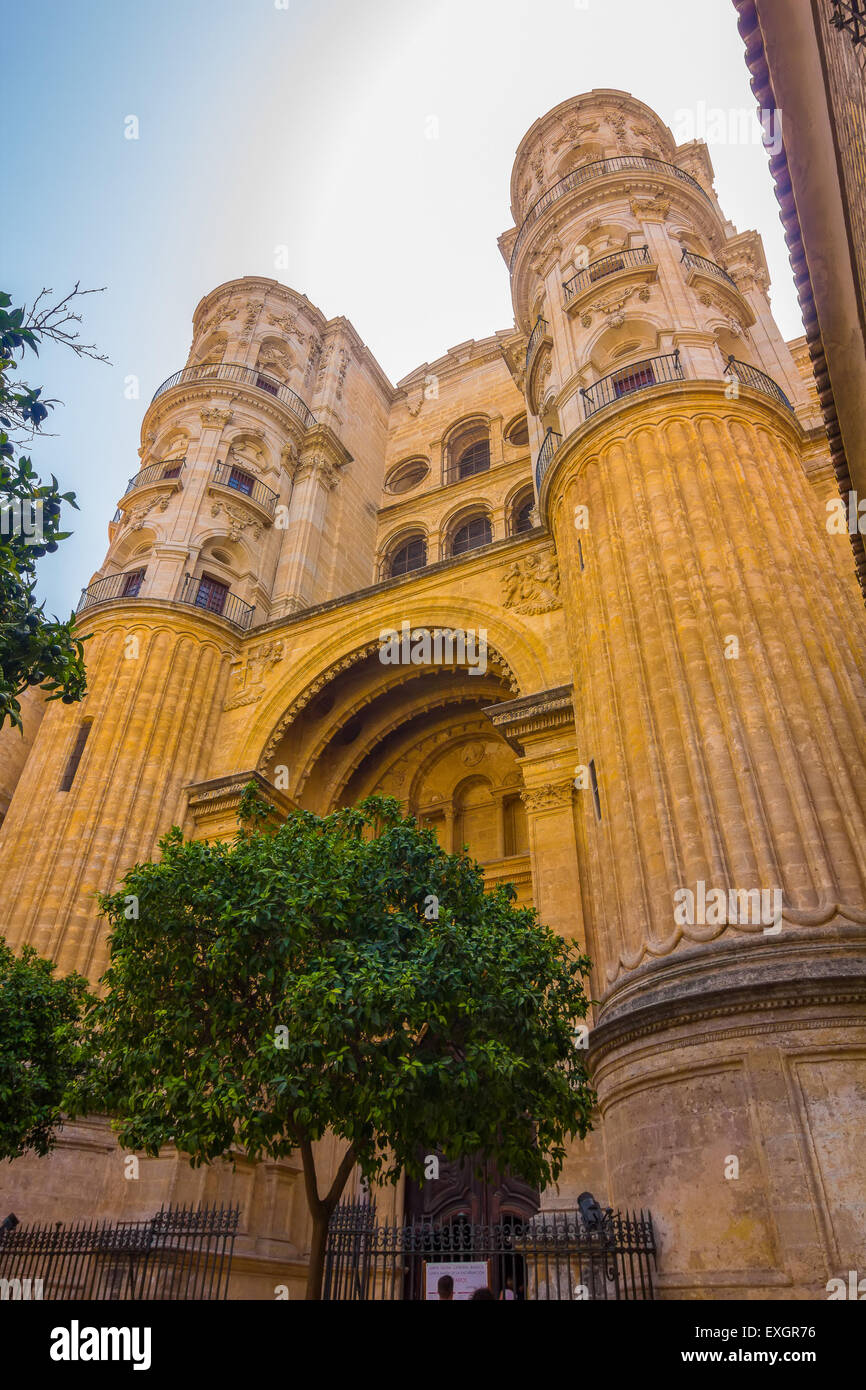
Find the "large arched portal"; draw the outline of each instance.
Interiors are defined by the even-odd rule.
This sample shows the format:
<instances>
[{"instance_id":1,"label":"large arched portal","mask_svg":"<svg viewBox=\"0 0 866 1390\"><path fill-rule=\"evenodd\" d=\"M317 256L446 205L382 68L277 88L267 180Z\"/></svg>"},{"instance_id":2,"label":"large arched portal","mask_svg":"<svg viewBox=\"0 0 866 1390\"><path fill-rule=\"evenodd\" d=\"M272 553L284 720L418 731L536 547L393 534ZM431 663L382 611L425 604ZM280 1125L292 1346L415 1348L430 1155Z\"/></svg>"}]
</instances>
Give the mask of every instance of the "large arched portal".
<instances>
[{"instance_id":1,"label":"large arched portal","mask_svg":"<svg viewBox=\"0 0 866 1390\"><path fill-rule=\"evenodd\" d=\"M521 904L533 901L526 816L521 794L523 783L516 753L485 715L484 708L515 698L514 680L505 664L492 660L483 675L458 662L401 667L383 664L374 649L339 671L283 725L260 768L271 782L284 786L296 803L320 815L374 793L395 797L420 823L432 827L444 849L454 853L465 847L483 867L487 882L512 881ZM482 1222L526 1216L538 1208L538 1195L525 1184L484 1164L479 1172L473 1163L449 1163L443 1154L438 1181L405 1184L405 1217ZM435 1135L427 1148L435 1152Z\"/></svg>"},{"instance_id":2,"label":"large arched portal","mask_svg":"<svg viewBox=\"0 0 866 1390\"><path fill-rule=\"evenodd\" d=\"M261 768L267 778L304 807L321 815L374 793L393 796L423 824L431 826L445 849L454 853L464 846L484 867L488 882L513 881L520 903L532 899L526 817L521 797L522 777L515 752L486 717L484 708L515 697L510 671L493 659L483 673L459 660L418 666L383 664L376 649L335 674L282 729Z\"/></svg>"}]
</instances>

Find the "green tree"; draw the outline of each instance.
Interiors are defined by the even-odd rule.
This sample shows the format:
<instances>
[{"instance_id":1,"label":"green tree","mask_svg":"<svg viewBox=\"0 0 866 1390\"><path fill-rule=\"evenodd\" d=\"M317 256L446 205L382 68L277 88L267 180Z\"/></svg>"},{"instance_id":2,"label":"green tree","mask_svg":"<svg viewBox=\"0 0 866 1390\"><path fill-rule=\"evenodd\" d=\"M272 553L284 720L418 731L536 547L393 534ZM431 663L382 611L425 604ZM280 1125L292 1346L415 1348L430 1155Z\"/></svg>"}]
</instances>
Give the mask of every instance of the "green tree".
<instances>
[{"instance_id":1,"label":"green tree","mask_svg":"<svg viewBox=\"0 0 866 1390\"><path fill-rule=\"evenodd\" d=\"M39 956L33 948L25 945L19 957L0 937L0 1158L13 1159L30 1150L44 1156L53 1146L61 1124L64 1097L69 1087L84 1076L87 1053L82 1018L89 998L86 979L79 975L55 977L55 963Z\"/></svg>"},{"instance_id":2,"label":"green tree","mask_svg":"<svg viewBox=\"0 0 866 1390\"><path fill-rule=\"evenodd\" d=\"M172 1143L197 1166L242 1150L255 1159L300 1152L313 1229L307 1298L320 1298L327 1225L354 1164L370 1180L395 1181L402 1170L423 1181L423 1154L435 1146L451 1160L480 1155L542 1189L558 1177L568 1138L588 1130L593 1101L576 1032L588 1004L582 983L589 964L576 947L539 923L534 910L517 907L510 884L485 894L481 869L465 855L449 855L390 799L374 798L322 818L299 810L277 830L254 823L264 812L249 789L240 832L232 842L186 842L177 826L161 842L162 859L133 867L118 891L100 900L112 928L105 994L92 1008L99 1079L95 1092L81 1101L110 1111L123 1146L153 1154ZM329 1131L345 1142L346 1151L323 1192L312 1146Z\"/></svg>"},{"instance_id":3,"label":"green tree","mask_svg":"<svg viewBox=\"0 0 866 1390\"><path fill-rule=\"evenodd\" d=\"M88 293L76 285L70 294L54 305L46 301L52 292L43 290L31 309L11 308L11 296L0 292L0 729L8 718L13 725L21 726L19 695L30 686L38 685L66 703L80 702L86 692L83 641L74 632L75 614L64 622L48 618L35 596L37 559L54 552L69 533L61 530L61 503L77 506L73 492L61 493L54 475L50 485L39 481L29 456L20 453L21 444L40 432L54 403L43 399L41 388L33 388L18 378L16 356L30 350L38 354L39 343L46 339L70 348L77 354L104 361L91 344L81 343L77 333L80 316L72 310L76 296Z\"/></svg>"}]
</instances>

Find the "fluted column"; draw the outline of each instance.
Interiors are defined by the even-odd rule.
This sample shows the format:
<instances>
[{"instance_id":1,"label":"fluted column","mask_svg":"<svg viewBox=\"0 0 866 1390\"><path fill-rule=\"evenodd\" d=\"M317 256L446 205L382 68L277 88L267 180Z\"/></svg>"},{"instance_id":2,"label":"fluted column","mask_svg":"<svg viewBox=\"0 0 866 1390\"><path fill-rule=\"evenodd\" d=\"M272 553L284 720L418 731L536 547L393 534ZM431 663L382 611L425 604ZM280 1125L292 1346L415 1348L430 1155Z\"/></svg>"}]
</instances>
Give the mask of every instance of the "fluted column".
<instances>
[{"instance_id":1,"label":"fluted column","mask_svg":"<svg viewBox=\"0 0 866 1390\"><path fill-rule=\"evenodd\" d=\"M587 1055L599 1102L611 1203L650 1207L660 1235L659 1289L664 1297L820 1297L828 1277L862 1263L862 1172L850 1159L866 1135L861 1071L866 1025L866 621L843 538L832 537L799 456L801 432L791 412L750 390L728 402L721 388L689 382L674 392L647 393L612 410L557 460L542 498L555 533L573 664L579 762L595 762L602 815L585 793L576 802L580 887L597 1009ZM744 922L738 908L752 889L761 908Z\"/></svg>"},{"instance_id":2,"label":"fluted column","mask_svg":"<svg viewBox=\"0 0 866 1390\"><path fill-rule=\"evenodd\" d=\"M601 835L584 815L584 895L599 984L605 988L646 959L669 955L682 940L709 941L730 928L674 921L674 892L699 881L725 888L781 888L784 920L792 925L827 922L839 911L859 921L866 908L866 698L863 618L842 549L828 533L796 452L796 427L758 405L700 402L696 391L691 410L660 400L603 428L560 474L553 519L575 651L579 734L605 786L607 813ZM573 526L576 506L588 508L588 530ZM576 553L582 539L584 570Z\"/></svg>"},{"instance_id":3,"label":"fluted column","mask_svg":"<svg viewBox=\"0 0 866 1390\"><path fill-rule=\"evenodd\" d=\"M108 963L104 929L93 894L112 890L130 865L153 854L158 838L186 815L185 786L203 777L225 690L234 641L209 622L176 614L165 620L114 609L90 619L93 636L87 645L88 695L80 707L51 703L8 812L0 857L7 907L4 932L14 947L27 942L57 961L62 971L79 970L95 981ZM68 791L59 787L77 731L84 720L93 720L83 757Z\"/></svg>"}]
</instances>

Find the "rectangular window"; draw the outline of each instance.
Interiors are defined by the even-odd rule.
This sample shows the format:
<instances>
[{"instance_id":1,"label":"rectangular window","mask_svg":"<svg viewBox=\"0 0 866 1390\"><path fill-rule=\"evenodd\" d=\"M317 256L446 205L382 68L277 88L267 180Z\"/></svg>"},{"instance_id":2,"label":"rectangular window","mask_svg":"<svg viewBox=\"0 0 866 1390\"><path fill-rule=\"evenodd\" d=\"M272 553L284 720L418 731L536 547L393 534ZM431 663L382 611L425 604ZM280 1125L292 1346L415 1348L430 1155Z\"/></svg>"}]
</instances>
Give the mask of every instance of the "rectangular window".
<instances>
[{"instance_id":1,"label":"rectangular window","mask_svg":"<svg viewBox=\"0 0 866 1390\"><path fill-rule=\"evenodd\" d=\"M236 467L231 468L227 485L247 495L251 495L253 490L254 480L251 475Z\"/></svg>"},{"instance_id":2,"label":"rectangular window","mask_svg":"<svg viewBox=\"0 0 866 1390\"><path fill-rule=\"evenodd\" d=\"M257 375L256 386L260 389L267 391L272 395L277 396L279 392L279 384L266 377L261 375Z\"/></svg>"},{"instance_id":3,"label":"rectangular window","mask_svg":"<svg viewBox=\"0 0 866 1390\"><path fill-rule=\"evenodd\" d=\"M218 614L222 614L229 591L228 586L209 576L203 576L199 583L198 591L195 601L196 606Z\"/></svg>"},{"instance_id":4,"label":"rectangular window","mask_svg":"<svg viewBox=\"0 0 866 1390\"><path fill-rule=\"evenodd\" d=\"M164 469L162 476L165 479L170 479L177 478L181 472L183 460L179 459L169 461Z\"/></svg>"},{"instance_id":5,"label":"rectangular window","mask_svg":"<svg viewBox=\"0 0 866 1390\"><path fill-rule=\"evenodd\" d=\"M602 278L624 268L624 261L620 258L605 258L602 264L590 269L590 280L594 281Z\"/></svg>"},{"instance_id":6,"label":"rectangular window","mask_svg":"<svg viewBox=\"0 0 866 1390\"><path fill-rule=\"evenodd\" d=\"M123 597L134 597L139 594L145 573L145 568L141 568L137 570L129 572L125 577L121 593Z\"/></svg>"},{"instance_id":7,"label":"rectangular window","mask_svg":"<svg viewBox=\"0 0 866 1390\"><path fill-rule=\"evenodd\" d=\"M92 726L93 720L85 720L79 727L74 745L66 766L59 789L65 792L71 789Z\"/></svg>"},{"instance_id":8,"label":"rectangular window","mask_svg":"<svg viewBox=\"0 0 866 1390\"><path fill-rule=\"evenodd\" d=\"M629 393L654 384L656 380L655 374L651 363L623 373L612 382L615 397L618 398Z\"/></svg>"}]
</instances>

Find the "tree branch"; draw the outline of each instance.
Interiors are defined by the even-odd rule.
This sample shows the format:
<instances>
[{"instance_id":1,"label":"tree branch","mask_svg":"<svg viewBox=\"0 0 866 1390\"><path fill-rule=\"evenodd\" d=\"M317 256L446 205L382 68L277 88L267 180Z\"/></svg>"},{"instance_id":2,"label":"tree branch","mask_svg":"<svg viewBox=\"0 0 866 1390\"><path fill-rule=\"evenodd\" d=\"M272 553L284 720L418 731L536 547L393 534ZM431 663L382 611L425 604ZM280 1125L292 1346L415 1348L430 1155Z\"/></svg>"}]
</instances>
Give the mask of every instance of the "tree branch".
<instances>
[{"instance_id":1,"label":"tree branch","mask_svg":"<svg viewBox=\"0 0 866 1390\"><path fill-rule=\"evenodd\" d=\"M324 1202L325 1207L330 1215L337 1203L356 1160L356 1153L354 1144L350 1144L342 1159Z\"/></svg>"}]
</instances>

